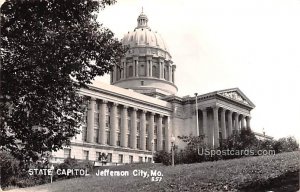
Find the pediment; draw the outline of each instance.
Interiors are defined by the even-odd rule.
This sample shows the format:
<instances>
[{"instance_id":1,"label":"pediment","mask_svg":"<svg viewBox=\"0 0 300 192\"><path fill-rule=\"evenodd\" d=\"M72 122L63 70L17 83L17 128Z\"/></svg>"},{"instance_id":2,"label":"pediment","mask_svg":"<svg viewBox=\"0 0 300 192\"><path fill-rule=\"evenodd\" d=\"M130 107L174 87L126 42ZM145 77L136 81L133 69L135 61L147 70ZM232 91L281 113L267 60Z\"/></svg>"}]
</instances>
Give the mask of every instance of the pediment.
<instances>
[{"instance_id":1,"label":"pediment","mask_svg":"<svg viewBox=\"0 0 300 192\"><path fill-rule=\"evenodd\" d=\"M243 92L237 88L233 88L235 89L230 89L226 90L218 91L218 94L232 100L248 105L252 107L255 107L255 105L247 98L245 94L241 93Z\"/></svg>"}]
</instances>

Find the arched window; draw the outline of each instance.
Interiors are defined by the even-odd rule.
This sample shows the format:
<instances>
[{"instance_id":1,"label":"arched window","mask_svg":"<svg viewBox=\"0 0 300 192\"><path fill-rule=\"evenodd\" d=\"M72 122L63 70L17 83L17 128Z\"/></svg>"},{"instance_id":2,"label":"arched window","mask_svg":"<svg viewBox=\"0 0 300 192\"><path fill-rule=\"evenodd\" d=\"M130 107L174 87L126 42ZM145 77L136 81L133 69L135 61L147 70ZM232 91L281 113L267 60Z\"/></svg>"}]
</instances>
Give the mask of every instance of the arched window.
<instances>
[{"instance_id":1,"label":"arched window","mask_svg":"<svg viewBox=\"0 0 300 192\"><path fill-rule=\"evenodd\" d=\"M129 66L128 71L128 77L132 77L133 75L133 66Z\"/></svg>"},{"instance_id":2,"label":"arched window","mask_svg":"<svg viewBox=\"0 0 300 192\"><path fill-rule=\"evenodd\" d=\"M152 76L155 77L159 78L159 73L156 66L154 64L152 67Z\"/></svg>"},{"instance_id":3,"label":"arched window","mask_svg":"<svg viewBox=\"0 0 300 192\"><path fill-rule=\"evenodd\" d=\"M145 64L144 66L143 64L139 66L139 76L145 76Z\"/></svg>"}]
</instances>

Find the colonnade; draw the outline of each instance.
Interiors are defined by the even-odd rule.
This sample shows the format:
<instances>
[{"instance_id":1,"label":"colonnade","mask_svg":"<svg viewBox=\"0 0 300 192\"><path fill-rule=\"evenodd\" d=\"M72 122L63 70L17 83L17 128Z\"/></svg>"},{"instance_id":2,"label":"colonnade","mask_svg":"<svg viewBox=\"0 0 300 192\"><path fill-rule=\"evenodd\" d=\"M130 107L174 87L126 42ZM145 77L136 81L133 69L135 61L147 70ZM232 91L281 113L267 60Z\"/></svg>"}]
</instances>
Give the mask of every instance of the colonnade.
<instances>
[{"instance_id":1,"label":"colonnade","mask_svg":"<svg viewBox=\"0 0 300 192\"><path fill-rule=\"evenodd\" d=\"M200 108L198 114L202 114L202 125L199 125L198 130L200 126L203 128L203 133L205 136L204 140L208 144L210 140L213 146L218 147L220 139L227 139L234 131L238 131L242 129L242 128L246 128L251 129L250 122L251 118L248 114L244 114L237 111L233 111L233 110L218 106L214 106L210 107ZM208 116L208 112L212 113L212 123L211 129L212 127L211 133L213 134L209 134ZM211 136L211 138L207 137Z\"/></svg>"},{"instance_id":2,"label":"colonnade","mask_svg":"<svg viewBox=\"0 0 300 192\"><path fill-rule=\"evenodd\" d=\"M97 143L104 145L116 146L140 150L169 150L169 122L170 118L168 116L137 108L103 100L92 98L90 98L87 109L86 136L83 134L83 140L89 143Z\"/></svg>"},{"instance_id":3,"label":"colonnade","mask_svg":"<svg viewBox=\"0 0 300 192\"><path fill-rule=\"evenodd\" d=\"M161 79L162 79L175 83L175 75L176 66L171 64L171 61L165 61L165 60L161 58L157 58L156 60L157 64L155 65L154 64L152 56L145 56L146 60L142 62L139 59L139 57L133 57L133 63L131 64L132 68L132 76L130 77L140 77L138 76L147 77L155 77ZM115 65L112 74L112 80L111 78L112 83L121 80L128 78L129 71L129 67L128 62L126 59L122 59L120 65ZM142 75L138 72L141 70L140 68L146 72ZM155 71L154 69L154 65L156 69Z\"/></svg>"}]
</instances>

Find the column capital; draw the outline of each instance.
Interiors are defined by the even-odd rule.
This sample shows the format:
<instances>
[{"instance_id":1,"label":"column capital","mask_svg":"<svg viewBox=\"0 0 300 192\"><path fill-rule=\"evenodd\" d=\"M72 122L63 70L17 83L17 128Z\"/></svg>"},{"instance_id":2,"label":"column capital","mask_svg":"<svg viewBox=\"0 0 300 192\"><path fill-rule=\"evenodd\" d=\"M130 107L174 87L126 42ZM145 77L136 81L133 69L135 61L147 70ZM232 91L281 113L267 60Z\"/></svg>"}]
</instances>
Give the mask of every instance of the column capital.
<instances>
[{"instance_id":1,"label":"column capital","mask_svg":"<svg viewBox=\"0 0 300 192\"><path fill-rule=\"evenodd\" d=\"M118 106L120 104L113 102L112 105L114 106Z\"/></svg>"},{"instance_id":2,"label":"column capital","mask_svg":"<svg viewBox=\"0 0 300 192\"><path fill-rule=\"evenodd\" d=\"M124 105L123 104L123 109L128 109L128 106Z\"/></svg>"},{"instance_id":3,"label":"column capital","mask_svg":"<svg viewBox=\"0 0 300 192\"><path fill-rule=\"evenodd\" d=\"M165 116L161 114L160 115L159 113L159 117L162 118Z\"/></svg>"},{"instance_id":4,"label":"column capital","mask_svg":"<svg viewBox=\"0 0 300 192\"><path fill-rule=\"evenodd\" d=\"M90 97L90 101L96 101L96 98L94 97Z\"/></svg>"},{"instance_id":5,"label":"column capital","mask_svg":"<svg viewBox=\"0 0 300 192\"><path fill-rule=\"evenodd\" d=\"M203 112L207 112L207 107L202 107L204 108L198 108Z\"/></svg>"},{"instance_id":6,"label":"column capital","mask_svg":"<svg viewBox=\"0 0 300 192\"><path fill-rule=\"evenodd\" d=\"M222 108L222 113L224 113L224 115L227 109L226 108Z\"/></svg>"},{"instance_id":7,"label":"column capital","mask_svg":"<svg viewBox=\"0 0 300 192\"><path fill-rule=\"evenodd\" d=\"M155 116L155 113L154 112L150 112L151 115L154 116Z\"/></svg>"},{"instance_id":8,"label":"column capital","mask_svg":"<svg viewBox=\"0 0 300 192\"><path fill-rule=\"evenodd\" d=\"M227 112L231 115L233 112L234 111L228 110L230 112Z\"/></svg>"},{"instance_id":9,"label":"column capital","mask_svg":"<svg viewBox=\"0 0 300 192\"><path fill-rule=\"evenodd\" d=\"M138 111L138 109L137 108L133 108L133 111Z\"/></svg>"},{"instance_id":10,"label":"column capital","mask_svg":"<svg viewBox=\"0 0 300 192\"><path fill-rule=\"evenodd\" d=\"M142 114L146 114L148 112L146 110L142 110Z\"/></svg>"},{"instance_id":11,"label":"column capital","mask_svg":"<svg viewBox=\"0 0 300 192\"><path fill-rule=\"evenodd\" d=\"M106 100L102 100L101 104L102 103L103 104L107 104L109 102Z\"/></svg>"},{"instance_id":12,"label":"column capital","mask_svg":"<svg viewBox=\"0 0 300 192\"><path fill-rule=\"evenodd\" d=\"M246 116L246 118L250 120L252 117L250 116Z\"/></svg>"},{"instance_id":13,"label":"column capital","mask_svg":"<svg viewBox=\"0 0 300 192\"><path fill-rule=\"evenodd\" d=\"M215 105L210 107L214 110L218 110L220 107L217 105Z\"/></svg>"}]
</instances>

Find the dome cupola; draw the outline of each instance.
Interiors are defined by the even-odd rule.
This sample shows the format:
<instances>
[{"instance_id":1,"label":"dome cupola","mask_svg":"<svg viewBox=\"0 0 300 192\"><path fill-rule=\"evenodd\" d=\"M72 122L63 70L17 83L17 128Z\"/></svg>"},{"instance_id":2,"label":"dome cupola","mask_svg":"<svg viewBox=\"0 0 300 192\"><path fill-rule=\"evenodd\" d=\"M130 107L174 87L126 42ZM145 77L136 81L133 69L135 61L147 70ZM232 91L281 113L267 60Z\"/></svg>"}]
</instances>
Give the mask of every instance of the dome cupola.
<instances>
[{"instance_id":1,"label":"dome cupola","mask_svg":"<svg viewBox=\"0 0 300 192\"><path fill-rule=\"evenodd\" d=\"M138 16L137 23L137 27L132 31L125 34L122 40L122 45L130 47L124 58L122 58L120 63L116 64L112 73L111 74L111 84L136 91L151 96L158 97L175 94L177 93L177 88L175 84L175 72L176 66L172 63L172 58L163 39L160 34L151 30L151 29L148 25L148 18L143 12Z\"/></svg>"}]
</instances>

